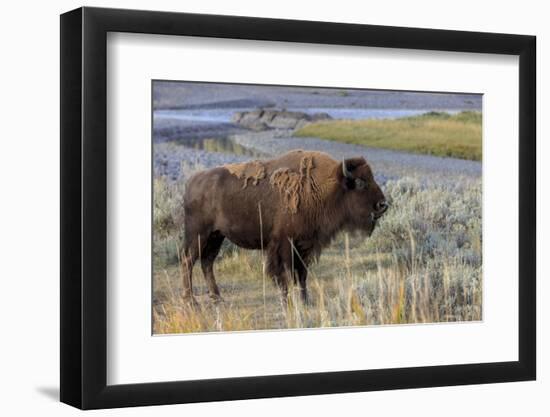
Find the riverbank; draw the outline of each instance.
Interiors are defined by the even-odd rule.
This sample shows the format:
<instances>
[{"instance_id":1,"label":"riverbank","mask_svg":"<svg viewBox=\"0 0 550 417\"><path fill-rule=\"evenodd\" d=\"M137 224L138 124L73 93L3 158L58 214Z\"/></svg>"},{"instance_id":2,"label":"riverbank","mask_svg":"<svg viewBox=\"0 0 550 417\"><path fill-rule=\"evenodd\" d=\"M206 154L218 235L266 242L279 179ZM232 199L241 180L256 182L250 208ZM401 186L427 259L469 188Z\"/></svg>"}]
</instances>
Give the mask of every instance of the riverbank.
<instances>
[{"instance_id":1,"label":"riverbank","mask_svg":"<svg viewBox=\"0 0 550 417\"><path fill-rule=\"evenodd\" d=\"M238 111L234 109L159 111L155 112L153 119L154 161L154 174L173 180L184 180L194 171L244 160L274 157L295 149L324 151L337 160L354 156L363 156L368 160L379 182L383 185L388 180L412 175L425 181L452 181L455 176L481 177L481 161L449 157L456 154L469 156L473 159L481 159L481 112L431 113L402 117L405 111L414 114L419 110L379 110L377 114L370 110L336 109L331 107L326 113L311 109L306 112L292 112L285 110L270 110ZM370 119L342 120L332 118L343 110L351 117L371 117ZM386 116L382 121L375 118L382 114Z\"/></svg>"},{"instance_id":2,"label":"riverbank","mask_svg":"<svg viewBox=\"0 0 550 417\"><path fill-rule=\"evenodd\" d=\"M415 153L457 158L480 161L482 157L482 117L480 112L466 111L453 114L438 112L431 112L417 116L395 119L373 120L328 120L309 123L295 130L295 136L302 137L315 137L340 142L379 148L397 150Z\"/></svg>"},{"instance_id":3,"label":"riverbank","mask_svg":"<svg viewBox=\"0 0 550 417\"><path fill-rule=\"evenodd\" d=\"M364 156L372 167L378 181L383 185L387 180L413 176L424 181L439 182L454 181L458 177L481 178L482 162L417 154L362 146L308 137L293 137L291 131L283 130L271 130L263 132L249 132L233 135L224 143L214 140L210 150L196 149L172 142L156 143L154 147L154 175L164 176L171 180L185 181L192 173L200 170L230 163L234 163L252 159L273 157L294 149L320 150L329 154L337 160L354 156ZM226 151L221 151L223 146L226 146Z\"/></svg>"}]
</instances>

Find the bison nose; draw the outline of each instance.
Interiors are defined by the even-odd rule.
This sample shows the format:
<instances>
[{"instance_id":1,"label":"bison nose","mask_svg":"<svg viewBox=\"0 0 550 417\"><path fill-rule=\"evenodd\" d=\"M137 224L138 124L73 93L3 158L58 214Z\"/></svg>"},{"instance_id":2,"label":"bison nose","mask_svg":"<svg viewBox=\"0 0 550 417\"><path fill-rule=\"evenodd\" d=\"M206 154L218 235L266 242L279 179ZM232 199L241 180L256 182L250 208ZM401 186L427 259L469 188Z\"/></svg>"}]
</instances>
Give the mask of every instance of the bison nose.
<instances>
[{"instance_id":1,"label":"bison nose","mask_svg":"<svg viewBox=\"0 0 550 417\"><path fill-rule=\"evenodd\" d=\"M389 203L385 200L380 200L382 201L378 201L375 205L375 213L377 217L381 216L388 208L389 207Z\"/></svg>"}]
</instances>

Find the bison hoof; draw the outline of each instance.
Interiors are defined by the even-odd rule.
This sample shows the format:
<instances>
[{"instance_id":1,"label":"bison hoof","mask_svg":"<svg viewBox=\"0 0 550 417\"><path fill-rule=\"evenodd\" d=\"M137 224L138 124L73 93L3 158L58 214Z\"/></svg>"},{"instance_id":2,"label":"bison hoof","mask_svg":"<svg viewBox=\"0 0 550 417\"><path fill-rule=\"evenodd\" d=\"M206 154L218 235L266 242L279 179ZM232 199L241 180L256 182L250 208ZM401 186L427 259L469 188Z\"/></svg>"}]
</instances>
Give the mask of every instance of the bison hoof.
<instances>
[{"instance_id":1,"label":"bison hoof","mask_svg":"<svg viewBox=\"0 0 550 417\"><path fill-rule=\"evenodd\" d=\"M200 308L199 304L195 298L194 296L185 296L183 300L185 306L192 309L198 309Z\"/></svg>"},{"instance_id":2,"label":"bison hoof","mask_svg":"<svg viewBox=\"0 0 550 417\"><path fill-rule=\"evenodd\" d=\"M210 294L209 297L210 297L210 301L214 304L218 304L223 303L226 301L220 296L222 295L216 294Z\"/></svg>"}]
</instances>

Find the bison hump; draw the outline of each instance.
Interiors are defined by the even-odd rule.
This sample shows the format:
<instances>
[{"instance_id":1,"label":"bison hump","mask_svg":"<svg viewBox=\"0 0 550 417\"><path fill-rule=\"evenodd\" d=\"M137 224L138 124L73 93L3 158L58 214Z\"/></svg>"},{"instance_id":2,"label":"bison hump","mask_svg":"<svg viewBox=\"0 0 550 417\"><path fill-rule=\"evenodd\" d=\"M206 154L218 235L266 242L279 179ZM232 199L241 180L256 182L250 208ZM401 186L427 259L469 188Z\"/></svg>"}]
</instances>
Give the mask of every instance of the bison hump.
<instances>
[{"instance_id":1,"label":"bison hump","mask_svg":"<svg viewBox=\"0 0 550 417\"><path fill-rule=\"evenodd\" d=\"M279 195L283 211L294 214L300 211L317 211L322 208L324 199L334 188L335 183L334 170L339 163L323 152L295 150L274 159L262 161L257 160L233 164L228 164L223 166L231 174L244 182L241 188L245 189L249 184L258 185L261 180L269 177L269 183Z\"/></svg>"},{"instance_id":2,"label":"bison hump","mask_svg":"<svg viewBox=\"0 0 550 417\"><path fill-rule=\"evenodd\" d=\"M279 193L284 210L294 214L301 210L309 210L318 208L322 201L322 187L320 187L318 172L321 168L317 168L313 156L309 153L301 153L301 157L297 171L286 167L282 167L275 170L270 177L270 183Z\"/></svg>"}]
</instances>

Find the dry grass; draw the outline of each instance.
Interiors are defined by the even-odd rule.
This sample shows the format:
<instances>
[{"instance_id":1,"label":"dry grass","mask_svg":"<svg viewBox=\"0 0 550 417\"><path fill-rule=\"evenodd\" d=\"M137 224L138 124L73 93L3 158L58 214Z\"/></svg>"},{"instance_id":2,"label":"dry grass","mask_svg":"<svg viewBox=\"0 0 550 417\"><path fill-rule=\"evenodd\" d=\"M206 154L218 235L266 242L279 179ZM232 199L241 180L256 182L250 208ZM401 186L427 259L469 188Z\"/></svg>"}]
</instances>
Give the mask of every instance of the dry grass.
<instances>
[{"instance_id":1,"label":"dry grass","mask_svg":"<svg viewBox=\"0 0 550 417\"><path fill-rule=\"evenodd\" d=\"M181 190L177 184L169 184L160 179L155 185L154 295L154 333L171 333L350 326L480 320L482 300L481 180L457 178L451 183L440 182L429 187L413 177L387 183L384 192L392 202L392 207L371 237L339 235L316 264L311 266L308 281L311 304L301 304L297 288L291 288L288 309L282 307L278 291L269 278L265 277L262 266L265 261L260 251L245 251L226 242L215 265L217 279L225 303L215 305L208 300L206 287L198 262L194 272L195 294L201 306L200 310L189 310L181 299L181 277L177 259L177 244L181 231L178 222L177 204L172 201L181 197Z\"/></svg>"},{"instance_id":2,"label":"dry grass","mask_svg":"<svg viewBox=\"0 0 550 417\"><path fill-rule=\"evenodd\" d=\"M368 120L342 120L322 121L306 125L295 133L295 136L314 137L342 142L389 149L409 151L410 152L475 160L482 160L482 126L481 113L466 111L454 115L434 112L419 116L398 119Z\"/></svg>"}]
</instances>

